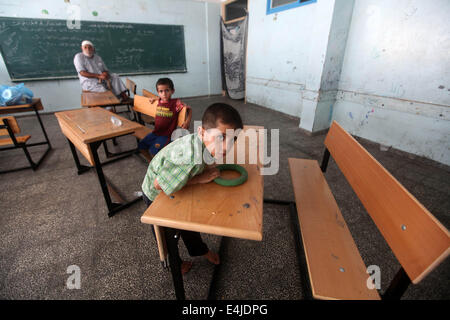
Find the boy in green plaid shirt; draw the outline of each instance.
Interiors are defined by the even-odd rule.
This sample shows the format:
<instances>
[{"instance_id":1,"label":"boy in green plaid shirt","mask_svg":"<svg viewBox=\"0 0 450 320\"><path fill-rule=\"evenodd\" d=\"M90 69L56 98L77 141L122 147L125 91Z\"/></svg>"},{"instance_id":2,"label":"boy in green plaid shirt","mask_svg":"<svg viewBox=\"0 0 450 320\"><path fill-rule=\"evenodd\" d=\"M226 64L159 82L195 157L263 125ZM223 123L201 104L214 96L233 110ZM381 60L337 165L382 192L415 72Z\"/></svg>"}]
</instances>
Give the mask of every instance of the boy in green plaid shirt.
<instances>
[{"instance_id":1,"label":"boy in green plaid shirt","mask_svg":"<svg viewBox=\"0 0 450 320\"><path fill-rule=\"evenodd\" d=\"M207 108L202 119L202 125L195 133L187 135L174 141L162 149L151 161L142 185L143 198L148 207L161 191L169 195L188 185L203 183L209 183L220 175L219 170L214 167L207 167L207 163L213 163L215 158L225 157L227 151L235 140L234 136L228 137L225 132L230 129L235 130L243 128L242 120L237 110L229 105L222 103L215 103ZM199 232L179 230L190 256L204 256L212 263L219 264L219 256L208 249L207 245L202 240ZM190 270L192 262L183 261L178 257L181 262L181 268L183 275ZM218 142L222 144L221 148Z\"/></svg>"}]
</instances>

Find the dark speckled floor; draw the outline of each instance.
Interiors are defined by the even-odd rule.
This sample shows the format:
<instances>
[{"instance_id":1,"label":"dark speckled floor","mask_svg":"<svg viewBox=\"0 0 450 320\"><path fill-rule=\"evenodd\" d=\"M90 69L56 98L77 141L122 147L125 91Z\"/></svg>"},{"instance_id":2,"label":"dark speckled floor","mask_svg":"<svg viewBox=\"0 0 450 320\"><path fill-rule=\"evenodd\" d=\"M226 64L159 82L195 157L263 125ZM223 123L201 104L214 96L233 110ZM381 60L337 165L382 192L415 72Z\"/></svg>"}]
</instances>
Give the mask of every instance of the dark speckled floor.
<instances>
[{"instance_id":1,"label":"dark speckled floor","mask_svg":"<svg viewBox=\"0 0 450 320\"><path fill-rule=\"evenodd\" d=\"M45 160L37 171L28 170L0 175L0 299L175 299L170 274L161 267L155 242L149 226L141 223L140 218L145 209L144 203L140 202L110 218L94 171L78 176L69 147L52 113L42 117L54 149ZM295 245L287 207L266 204L264 208L263 242L229 239L217 287L217 299L303 299L301 276L295 253ZM216 101L226 101L239 109L245 124L262 125L269 129L280 129L280 168L278 174L264 178L264 194L266 198L294 200L287 162L288 157L310 158L320 160L323 152L324 135L309 137L298 128L298 119L254 105L219 97L185 99L194 109L193 120L199 120L206 107ZM433 162L396 151L382 152L377 144L361 141L368 151L388 169L445 227L450 228L450 168ZM381 266L383 292L400 266L387 245L335 164L331 160L326 177L366 264ZM104 167L105 173L126 198L131 199L134 191L139 191L146 169L144 162L136 156ZM409 288L404 299L450 299L450 259L446 260L420 284ZM214 267L204 259L195 257L193 269L185 278L187 299L206 299ZM24 155L18 150L0 153L0 170L27 164ZM33 117L23 117L18 119L23 133L32 135L31 142L43 139L40 129ZM81 289L67 290L66 283L69 276L66 269L71 265L78 265L81 271ZM218 250L220 237L203 235L212 250ZM136 142L132 137L119 138L118 151ZM36 147L32 157L38 157L44 148ZM182 256L187 257L186 249L181 245Z\"/></svg>"}]
</instances>

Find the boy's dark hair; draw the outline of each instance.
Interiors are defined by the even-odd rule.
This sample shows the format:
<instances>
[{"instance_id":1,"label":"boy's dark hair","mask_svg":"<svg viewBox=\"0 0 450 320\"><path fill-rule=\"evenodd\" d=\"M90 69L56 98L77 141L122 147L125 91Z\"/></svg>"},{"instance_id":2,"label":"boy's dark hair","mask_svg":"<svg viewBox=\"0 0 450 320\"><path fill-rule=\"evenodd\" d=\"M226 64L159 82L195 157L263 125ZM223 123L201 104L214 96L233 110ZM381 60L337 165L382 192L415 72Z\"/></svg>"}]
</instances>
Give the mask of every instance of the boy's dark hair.
<instances>
[{"instance_id":1,"label":"boy's dark hair","mask_svg":"<svg viewBox=\"0 0 450 320\"><path fill-rule=\"evenodd\" d=\"M157 81L156 86L156 90L158 90L158 85L168 85L171 90L174 90L174 86L173 81L169 78L161 78Z\"/></svg>"},{"instance_id":2,"label":"boy's dark hair","mask_svg":"<svg viewBox=\"0 0 450 320\"><path fill-rule=\"evenodd\" d=\"M234 127L234 129L243 129L243 123L239 113L236 109L229 105L224 103L214 103L207 108L203 115L202 120L202 128L207 129L216 128L218 123L219 122Z\"/></svg>"}]
</instances>

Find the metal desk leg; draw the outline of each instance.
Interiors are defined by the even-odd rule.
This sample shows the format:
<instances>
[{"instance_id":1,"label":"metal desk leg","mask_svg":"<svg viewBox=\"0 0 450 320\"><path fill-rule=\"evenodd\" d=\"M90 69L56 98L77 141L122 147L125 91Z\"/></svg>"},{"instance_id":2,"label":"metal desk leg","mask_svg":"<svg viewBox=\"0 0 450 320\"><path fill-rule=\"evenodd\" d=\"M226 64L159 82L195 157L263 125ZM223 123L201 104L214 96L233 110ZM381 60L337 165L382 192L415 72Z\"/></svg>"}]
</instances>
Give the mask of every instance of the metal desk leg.
<instances>
[{"instance_id":1,"label":"metal desk leg","mask_svg":"<svg viewBox=\"0 0 450 320\"><path fill-rule=\"evenodd\" d=\"M185 293L182 275L181 270L181 260L176 258L179 256L178 243L178 236L175 229L168 228L164 227L160 227L165 236L168 254L169 260L170 269L174 286L176 296L177 300L185 300Z\"/></svg>"},{"instance_id":2,"label":"metal desk leg","mask_svg":"<svg viewBox=\"0 0 450 320\"><path fill-rule=\"evenodd\" d=\"M102 163L100 162L97 150L103 141L97 141L99 142L94 142L89 145L91 149L94 160L95 167L98 177L103 194L108 208L108 216L111 217L119 211L128 207L142 199L142 197L138 197L126 203L116 203L112 202L105 177L102 168Z\"/></svg>"},{"instance_id":3,"label":"metal desk leg","mask_svg":"<svg viewBox=\"0 0 450 320\"><path fill-rule=\"evenodd\" d=\"M72 142L68 139L67 139L76 165L78 170L78 175L79 175L89 170L91 168L80 164L79 158L77 154L76 149Z\"/></svg>"},{"instance_id":4,"label":"metal desk leg","mask_svg":"<svg viewBox=\"0 0 450 320\"><path fill-rule=\"evenodd\" d=\"M101 142L96 142L92 143L89 145L91 149L93 155L95 167L98 177L103 194L109 211L108 215L112 216L111 212L120 205L112 202L111 199L107 186L106 180L103 172L101 163L99 159L97 150L100 145L103 142L99 141Z\"/></svg>"},{"instance_id":5,"label":"metal desk leg","mask_svg":"<svg viewBox=\"0 0 450 320\"><path fill-rule=\"evenodd\" d=\"M35 112L41 127L43 133L45 137L47 143L50 149L52 148L51 144L48 138L46 131L44 127L38 111L34 105L33 108Z\"/></svg>"}]
</instances>

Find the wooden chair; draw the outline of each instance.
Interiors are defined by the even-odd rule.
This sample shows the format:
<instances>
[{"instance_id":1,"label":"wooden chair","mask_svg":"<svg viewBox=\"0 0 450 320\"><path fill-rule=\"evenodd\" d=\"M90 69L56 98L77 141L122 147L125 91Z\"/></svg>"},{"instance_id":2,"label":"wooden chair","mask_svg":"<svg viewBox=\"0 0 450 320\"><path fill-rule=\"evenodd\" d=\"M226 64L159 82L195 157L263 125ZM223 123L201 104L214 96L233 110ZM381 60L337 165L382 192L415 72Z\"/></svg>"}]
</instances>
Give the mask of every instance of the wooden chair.
<instances>
[{"instance_id":1,"label":"wooden chair","mask_svg":"<svg viewBox=\"0 0 450 320\"><path fill-rule=\"evenodd\" d=\"M0 171L0 173L12 172L16 171L30 168L34 171L38 167L39 163L37 164L33 161L29 153L26 142L31 138L31 135L18 136L14 135L21 132L20 128L14 116L7 116L5 117L0 117L0 137L8 136L5 138L0 138L0 147L1 145L0 151L2 151L20 148L23 150L27 159L30 164L30 166L23 167L9 170ZM2 147L6 145L8 147Z\"/></svg>"},{"instance_id":2,"label":"wooden chair","mask_svg":"<svg viewBox=\"0 0 450 320\"><path fill-rule=\"evenodd\" d=\"M384 299L399 299L406 290L410 283L416 284L421 281L450 254L450 235L448 230L422 205L374 158L349 134L337 122L333 122L325 140L326 149L321 167L315 160L289 158L289 164L297 208L298 220L309 273L309 280L314 298L321 299L380 299L378 292L368 288L367 283L369 275L353 239L323 174L326 170L329 159L331 155L369 214L400 263L402 267L382 297Z\"/></svg>"}]
</instances>

